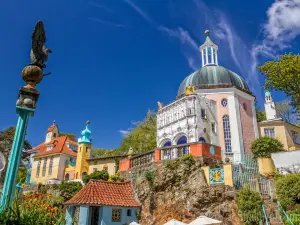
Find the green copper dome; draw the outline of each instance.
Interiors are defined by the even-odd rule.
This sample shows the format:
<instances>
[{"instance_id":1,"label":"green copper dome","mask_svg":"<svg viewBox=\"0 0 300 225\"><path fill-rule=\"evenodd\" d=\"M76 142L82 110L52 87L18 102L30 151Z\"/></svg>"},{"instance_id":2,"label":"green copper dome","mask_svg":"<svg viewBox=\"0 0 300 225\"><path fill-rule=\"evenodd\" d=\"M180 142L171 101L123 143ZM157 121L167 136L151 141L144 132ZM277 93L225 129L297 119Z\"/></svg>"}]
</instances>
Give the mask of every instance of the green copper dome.
<instances>
[{"instance_id":1,"label":"green copper dome","mask_svg":"<svg viewBox=\"0 0 300 225\"><path fill-rule=\"evenodd\" d=\"M185 88L191 85L192 85L197 89L218 88L223 86L226 87L236 87L245 91L250 92L249 88L247 84L244 79L235 73L221 66L215 65L207 65L198 70L191 74L183 80L179 87L178 93L178 97L185 93Z\"/></svg>"}]
</instances>

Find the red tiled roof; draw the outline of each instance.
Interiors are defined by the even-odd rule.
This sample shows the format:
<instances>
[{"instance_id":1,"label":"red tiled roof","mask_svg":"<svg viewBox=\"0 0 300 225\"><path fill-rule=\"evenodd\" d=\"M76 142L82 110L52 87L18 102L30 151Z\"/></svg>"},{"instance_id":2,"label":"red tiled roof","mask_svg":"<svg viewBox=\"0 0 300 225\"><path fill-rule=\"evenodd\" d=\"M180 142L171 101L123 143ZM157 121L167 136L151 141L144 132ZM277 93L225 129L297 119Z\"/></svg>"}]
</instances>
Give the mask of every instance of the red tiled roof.
<instances>
[{"instance_id":1,"label":"red tiled roof","mask_svg":"<svg viewBox=\"0 0 300 225\"><path fill-rule=\"evenodd\" d=\"M62 153L76 157L77 155L77 153L67 147L66 142L72 143L73 144L77 144L77 142L73 141L69 138L65 136L61 136L63 137L58 137L53 139L51 142L47 143L43 143L29 151L32 152L36 152L38 153L34 156L50 155L58 153ZM47 146L52 144L53 148L51 150L47 150Z\"/></svg>"},{"instance_id":2,"label":"red tiled roof","mask_svg":"<svg viewBox=\"0 0 300 225\"><path fill-rule=\"evenodd\" d=\"M88 184L83 187L78 193L65 203L67 205L103 205L112 206L135 207L140 207L140 205L135 199L133 193L132 187L130 181L126 182L108 182L100 180L90 180Z\"/></svg>"}]
</instances>

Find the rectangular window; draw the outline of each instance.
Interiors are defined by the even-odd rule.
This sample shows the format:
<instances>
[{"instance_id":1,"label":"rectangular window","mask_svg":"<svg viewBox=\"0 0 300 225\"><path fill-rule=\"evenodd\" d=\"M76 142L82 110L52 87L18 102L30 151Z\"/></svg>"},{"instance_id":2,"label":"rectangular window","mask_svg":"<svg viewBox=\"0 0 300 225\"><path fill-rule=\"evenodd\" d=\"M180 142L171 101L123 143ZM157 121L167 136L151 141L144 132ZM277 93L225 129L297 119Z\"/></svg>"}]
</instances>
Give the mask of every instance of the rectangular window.
<instances>
[{"instance_id":1,"label":"rectangular window","mask_svg":"<svg viewBox=\"0 0 300 225\"><path fill-rule=\"evenodd\" d=\"M42 177L44 177L46 173L47 159L48 158L44 159L44 161L42 171Z\"/></svg>"},{"instance_id":2,"label":"rectangular window","mask_svg":"<svg viewBox=\"0 0 300 225\"><path fill-rule=\"evenodd\" d=\"M291 132L292 134L292 138L294 143L299 144L300 144L299 135L299 133L295 131L292 130Z\"/></svg>"},{"instance_id":3,"label":"rectangular window","mask_svg":"<svg viewBox=\"0 0 300 225\"><path fill-rule=\"evenodd\" d=\"M213 121L211 125L212 129L212 132L215 133L216 133L216 125Z\"/></svg>"},{"instance_id":4,"label":"rectangular window","mask_svg":"<svg viewBox=\"0 0 300 225\"><path fill-rule=\"evenodd\" d=\"M205 109L201 109L201 116L204 120L205 119L207 118L206 111Z\"/></svg>"},{"instance_id":5,"label":"rectangular window","mask_svg":"<svg viewBox=\"0 0 300 225\"><path fill-rule=\"evenodd\" d=\"M48 145L50 146L47 146L47 151L52 150L52 145Z\"/></svg>"},{"instance_id":6,"label":"rectangular window","mask_svg":"<svg viewBox=\"0 0 300 225\"><path fill-rule=\"evenodd\" d=\"M38 162L36 174L37 179L38 178L40 173L41 161L40 159Z\"/></svg>"},{"instance_id":7,"label":"rectangular window","mask_svg":"<svg viewBox=\"0 0 300 225\"><path fill-rule=\"evenodd\" d=\"M53 157L51 157L50 160L48 172L48 176L51 176L52 175L53 161Z\"/></svg>"},{"instance_id":8,"label":"rectangular window","mask_svg":"<svg viewBox=\"0 0 300 225\"><path fill-rule=\"evenodd\" d=\"M112 209L112 222L120 222L121 220L121 209Z\"/></svg>"},{"instance_id":9,"label":"rectangular window","mask_svg":"<svg viewBox=\"0 0 300 225\"><path fill-rule=\"evenodd\" d=\"M188 108L188 112L187 113L188 115L192 115L192 109L190 108Z\"/></svg>"},{"instance_id":10,"label":"rectangular window","mask_svg":"<svg viewBox=\"0 0 300 225\"><path fill-rule=\"evenodd\" d=\"M274 128L264 128L264 132L265 136L273 138L275 138L275 133Z\"/></svg>"}]
</instances>

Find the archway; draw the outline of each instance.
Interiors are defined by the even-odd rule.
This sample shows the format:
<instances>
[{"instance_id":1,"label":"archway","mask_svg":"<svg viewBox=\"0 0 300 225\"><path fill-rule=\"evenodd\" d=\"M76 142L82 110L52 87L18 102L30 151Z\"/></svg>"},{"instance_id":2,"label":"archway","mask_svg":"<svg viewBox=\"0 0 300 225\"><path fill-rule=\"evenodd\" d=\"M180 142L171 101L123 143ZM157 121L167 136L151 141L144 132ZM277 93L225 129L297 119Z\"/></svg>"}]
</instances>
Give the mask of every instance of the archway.
<instances>
[{"instance_id":1,"label":"archway","mask_svg":"<svg viewBox=\"0 0 300 225\"><path fill-rule=\"evenodd\" d=\"M68 182L69 178L69 174L68 172L65 176L65 180L67 180Z\"/></svg>"},{"instance_id":2,"label":"archway","mask_svg":"<svg viewBox=\"0 0 300 225\"><path fill-rule=\"evenodd\" d=\"M177 145L186 144L187 142L187 137L185 136L181 136L177 141Z\"/></svg>"},{"instance_id":3,"label":"archway","mask_svg":"<svg viewBox=\"0 0 300 225\"><path fill-rule=\"evenodd\" d=\"M182 155L188 154L188 146L183 146L185 147L180 147L178 148L176 153L173 153L177 155L175 156L176 158L181 156ZM187 142L187 137L183 135L183 136L180 137L177 141L177 145L179 145L186 144Z\"/></svg>"},{"instance_id":4,"label":"archway","mask_svg":"<svg viewBox=\"0 0 300 225\"><path fill-rule=\"evenodd\" d=\"M163 146L163 147L167 147L172 145L171 142L172 141L168 141L164 143Z\"/></svg>"},{"instance_id":5,"label":"archway","mask_svg":"<svg viewBox=\"0 0 300 225\"><path fill-rule=\"evenodd\" d=\"M206 143L206 141L204 137L200 137L199 140L200 143Z\"/></svg>"}]
</instances>

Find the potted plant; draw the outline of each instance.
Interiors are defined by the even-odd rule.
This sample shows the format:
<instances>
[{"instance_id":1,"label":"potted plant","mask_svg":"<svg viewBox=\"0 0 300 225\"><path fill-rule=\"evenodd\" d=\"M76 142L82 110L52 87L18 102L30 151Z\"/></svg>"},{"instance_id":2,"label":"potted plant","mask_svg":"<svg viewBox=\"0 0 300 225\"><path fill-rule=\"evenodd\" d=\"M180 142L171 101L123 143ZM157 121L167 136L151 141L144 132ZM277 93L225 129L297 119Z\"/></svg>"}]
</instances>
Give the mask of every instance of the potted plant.
<instances>
[{"instance_id":1,"label":"potted plant","mask_svg":"<svg viewBox=\"0 0 300 225\"><path fill-rule=\"evenodd\" d=\"M251 150L255 158L257 158L258 162L259 170L260 174L264 176L273 176L276 172L275 168L274 163L271 157L271 153L274 153L284 151L283 145L279 140L269 137L260 137L253 142L251 146Z\"/></svg>"}]
</instances>

